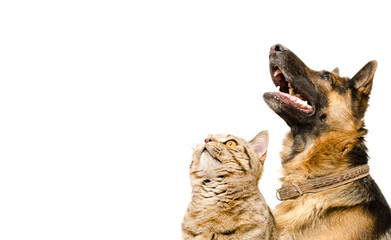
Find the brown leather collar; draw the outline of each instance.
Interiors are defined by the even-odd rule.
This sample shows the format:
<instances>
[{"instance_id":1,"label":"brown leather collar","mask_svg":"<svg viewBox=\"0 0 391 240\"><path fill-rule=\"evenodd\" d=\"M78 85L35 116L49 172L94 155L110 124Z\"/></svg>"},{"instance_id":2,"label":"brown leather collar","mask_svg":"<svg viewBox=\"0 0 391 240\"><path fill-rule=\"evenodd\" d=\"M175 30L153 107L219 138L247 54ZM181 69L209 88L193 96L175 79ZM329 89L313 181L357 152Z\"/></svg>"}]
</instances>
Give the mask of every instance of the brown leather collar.
<instances>
[{"instance_id":1,"label":"brown leather collar","mask_svg":"<svg viewBox=\"0 0 391 240\"><path fill-rule=\"evenodd\" d=\"M307 193L314 193L323 191L335 188L342 185L352 182L365 177L369 175L369 166L366 164L360 166L349 169L343 172L313 179L309 180L302 184L293 184L290 186L285 188L281 188L277 190L276 196L278 200L283 201L289 199L295 198Z\"/></svg>"}]
</instances>

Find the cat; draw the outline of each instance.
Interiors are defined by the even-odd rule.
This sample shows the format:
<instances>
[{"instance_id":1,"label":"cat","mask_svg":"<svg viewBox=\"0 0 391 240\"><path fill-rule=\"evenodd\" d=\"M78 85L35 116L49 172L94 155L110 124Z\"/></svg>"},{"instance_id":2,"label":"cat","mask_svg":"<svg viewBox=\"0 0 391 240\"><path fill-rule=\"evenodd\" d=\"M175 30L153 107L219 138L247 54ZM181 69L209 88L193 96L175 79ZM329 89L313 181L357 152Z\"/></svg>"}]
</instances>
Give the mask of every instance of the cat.
<instances>
[{"instance_id":1,"label":"cat","mask_svg":"<svg viewBox=\"0 0 391 240\"><path fill-rule=\"evenodd\" d=\"M228 239L250 240L255 239L278 239L273 215L258 187L258 183L261 177L268 145L268 132L265 130L256 135L252 140L248 142L240 138L230 135L211 135L205 139L205 143L201 144L194 150L193 157L190 167L190 176L192 188L192 198L182 224L182 233L183 239L217 239L221 240Z\"/></svg>"}]
</instances>

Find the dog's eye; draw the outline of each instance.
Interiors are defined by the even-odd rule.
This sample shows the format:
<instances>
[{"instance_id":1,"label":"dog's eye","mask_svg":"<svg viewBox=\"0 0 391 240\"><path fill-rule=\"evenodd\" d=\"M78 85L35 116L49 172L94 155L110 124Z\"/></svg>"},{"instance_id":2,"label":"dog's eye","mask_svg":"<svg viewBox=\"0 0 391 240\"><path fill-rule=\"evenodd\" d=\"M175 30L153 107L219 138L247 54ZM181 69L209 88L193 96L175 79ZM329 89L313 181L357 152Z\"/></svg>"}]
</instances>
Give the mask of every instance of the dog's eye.
<instances>
[{"instance_id":1,"label":"dog's eye","mask_svg":"<svg viewBox=\"0 0 391 240\"><path fill-rule=\"evenodd\" d=\"M330 74L328 73L323 73L321 76L322 79L330 82L332 81L332 78Z\"/></svg>"},{"instance_id":2,"label":"dog's eye","mask_svg":"<svg viewBox=\"0 0 391 240\"><path fill-rule=\"evenodd\" d=\"M234 140L230 140L226 142L225 145L229 147L233 147L237 146L237 142Z\"/></svg>"}]
</instances>

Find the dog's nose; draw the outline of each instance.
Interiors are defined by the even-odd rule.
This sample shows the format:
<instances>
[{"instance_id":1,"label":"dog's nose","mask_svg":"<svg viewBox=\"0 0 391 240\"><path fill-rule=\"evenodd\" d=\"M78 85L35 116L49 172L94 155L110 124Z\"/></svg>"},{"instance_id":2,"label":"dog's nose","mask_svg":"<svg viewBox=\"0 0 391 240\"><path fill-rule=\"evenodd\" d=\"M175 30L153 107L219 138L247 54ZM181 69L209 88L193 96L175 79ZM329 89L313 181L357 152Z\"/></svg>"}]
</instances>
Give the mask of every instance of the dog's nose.
<instances>
[{"instance_id":1,"label":"dog's nose","mask_svg":"<svg viewBox=\"0 0 391 240\"><path fill-rule=\"evenodd\" d=\"M206 138L205 141L205 143L208 143L212 141L212 139L210 138Z\"/></svg>"},{"instance_id":2,"label":"dog's nose","mask_svg":"<svg viewBox=\"0 0 391 240\"><path fill-rule=\"evenodd\" d=\"M278 52L286 51L287 49L287 48L280 44L275 44L277 45L273 45L270 50L270 54L272 54Z\"/></svg>"}]
</instances>

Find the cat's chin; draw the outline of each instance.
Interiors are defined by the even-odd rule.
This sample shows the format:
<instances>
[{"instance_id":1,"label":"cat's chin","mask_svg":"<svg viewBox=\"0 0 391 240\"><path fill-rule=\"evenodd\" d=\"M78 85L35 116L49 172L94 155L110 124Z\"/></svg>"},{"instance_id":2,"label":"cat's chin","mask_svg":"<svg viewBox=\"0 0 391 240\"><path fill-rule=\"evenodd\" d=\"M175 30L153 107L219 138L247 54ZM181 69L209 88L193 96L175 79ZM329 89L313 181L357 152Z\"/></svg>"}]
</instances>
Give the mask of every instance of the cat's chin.
<instances>
[{"instance_id":1,"label":"cat's chin","mask_svg":"<svg viewBox=\"0 0 391 240\"><path fill-rule=\"evenodd\" d=\"M199 166L198 167L198 171L200 171L204 172L205 176L206 177L211 178L216 177L216 169L222 168L221 167L222 163L218 160L213 157L212 156L208 151L205 147L200 156Z\"/></svg>"}]
</instances>

